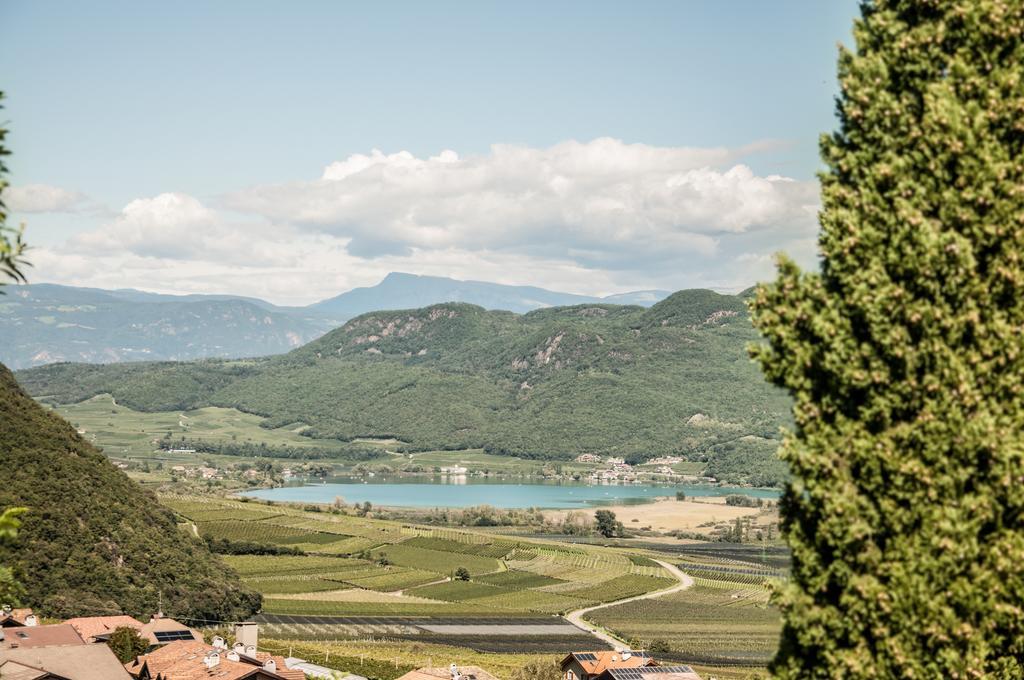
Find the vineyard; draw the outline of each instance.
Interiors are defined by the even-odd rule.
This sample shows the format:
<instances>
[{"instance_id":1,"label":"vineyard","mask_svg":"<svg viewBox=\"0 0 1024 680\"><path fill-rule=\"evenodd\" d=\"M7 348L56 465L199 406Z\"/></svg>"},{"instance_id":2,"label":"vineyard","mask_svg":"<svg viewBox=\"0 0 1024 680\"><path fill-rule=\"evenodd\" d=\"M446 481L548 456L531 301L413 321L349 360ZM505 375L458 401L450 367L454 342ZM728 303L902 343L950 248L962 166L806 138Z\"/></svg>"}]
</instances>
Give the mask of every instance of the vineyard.
<instances>
[{"instance_id":1,"label":"vineyard","mask_svg":"<svg viewBox=\"0 0 1024 680\"><path fill-rule=\"evenodd\" d=\"M767 581L785 576L780 568L738 559L744 555L726 545L721 553L694 550L672 556L650 550L575 544L450 528L422 526L322 510L315 512L291 506L196 497L169 497L164 501L181 516L182 530L217 539L298 548L303 555L230 555L223 557L245 582L265 595L261 625L267 636L313 649L358 647L357 640L385 641L397 650L443 643L490 654L562 652L579 647L602 648L604 644L555 615L665 589L677 582L656 560L672 561L695 580L692 588L654 599L639 600L595 610L586 618L633 644L645 646L659 641L664 658L705 665L756 668L764 665L774 652L779 632L779 614L768 605ZM560 622L564 629L541 626Z\"/></svg>"}]
</instances>

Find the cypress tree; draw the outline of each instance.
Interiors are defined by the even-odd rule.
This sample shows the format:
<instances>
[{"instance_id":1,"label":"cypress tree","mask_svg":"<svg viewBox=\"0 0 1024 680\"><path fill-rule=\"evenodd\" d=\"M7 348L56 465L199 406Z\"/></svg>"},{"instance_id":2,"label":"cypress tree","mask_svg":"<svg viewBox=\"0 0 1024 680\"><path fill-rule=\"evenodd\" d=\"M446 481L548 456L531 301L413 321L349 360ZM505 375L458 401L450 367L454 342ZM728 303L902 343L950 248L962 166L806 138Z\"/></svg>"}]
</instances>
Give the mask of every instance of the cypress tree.
<instances>
[{"instance_id":1,"label":"cypress tree","mask_svg":"<svg viewBox=\"0 0 1024 680\"><path fill-rule=\"evenodd\" d=\"M783 257L775 282L759 288L752 303L753 319L768 343L753 350L768 378L793 394L795 426L781 449L794 477L782 500L783 528L793 552L792 579L776 596L785 617L781 645L771 669L780 678L1024 678L1024 267L1024 3L1020 0L876 0L863 2L854 31L856 50L840 50L837 132L822 138L821 273L805 273Z\"/></svg>"}]
</instances>

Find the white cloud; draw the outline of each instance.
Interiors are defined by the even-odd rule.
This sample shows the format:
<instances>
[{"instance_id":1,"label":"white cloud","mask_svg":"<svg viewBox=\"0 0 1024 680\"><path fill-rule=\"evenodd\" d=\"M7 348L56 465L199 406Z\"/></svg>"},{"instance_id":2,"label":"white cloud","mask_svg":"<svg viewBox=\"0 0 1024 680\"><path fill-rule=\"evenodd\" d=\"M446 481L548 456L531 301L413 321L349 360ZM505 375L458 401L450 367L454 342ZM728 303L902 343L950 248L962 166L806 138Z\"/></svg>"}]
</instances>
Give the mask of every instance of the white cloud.
<instances>
[{"instance_id":1,"label":"white cloud","mask_svg":"<svg viewBox=\"0 0 1024 680\"><path fill-rule=\"evenodd\" d=\"M86 207L88 199L84 194L54 186L43 184L31 184L19 186L8 186L3 191L3 201L10 212L17 213L78 212Z\"/></svg>"},{"instance_id":2,"label":"white cloud","mask_svg":"<svg viewBox=\"0 0 1024 680\"><path fill-rule=\"evenodd\" d=\"M816 185L780 177L759 177L743 164L734 163L741 152L725 149L663 148L603 138L586 143L566 142L544 149L495 144L488 155L462 158L450 150L423 160L407 152L358 154L327 166L319 180L250 188L223 198L228 207L352 239L350 250L368 256L408 251L411 247L430 248L455 247L489 248L573 257L573 253L594 253L596 262L627 262L629 257L660 256L683 250L707 255L714 254L716 235L763 229L795 220L806 221L805 205L816 203Z\"/></svg>"},{"instance_id":3,"label":"white cloud","mask_svg":"<svg viewBox=\"0 0 1024 680\"><path fill-rule=\"evenodd\" d=\"M132 287L169 292L226 292L259 296L280 303L305 304L354 287L375 284L390 270L547 287L570 292L601 294L648 288L712 287L737 290L771 274L770 254L779 250L795 251L801 260L813 264L817 184L779 176L760 176L741 161L751 150L667 148L600 139L586 143L566 142L542 149L496 144L487 155L463 157L448 149L424 159L407 152L356 154L327 166L318 180L255 187L224 196L210 206L187 194L170 193L134 200L100 227L80 233L61 246L34 250L35 271L50 281L101 287Z\"/></svg>"}]
</instances>

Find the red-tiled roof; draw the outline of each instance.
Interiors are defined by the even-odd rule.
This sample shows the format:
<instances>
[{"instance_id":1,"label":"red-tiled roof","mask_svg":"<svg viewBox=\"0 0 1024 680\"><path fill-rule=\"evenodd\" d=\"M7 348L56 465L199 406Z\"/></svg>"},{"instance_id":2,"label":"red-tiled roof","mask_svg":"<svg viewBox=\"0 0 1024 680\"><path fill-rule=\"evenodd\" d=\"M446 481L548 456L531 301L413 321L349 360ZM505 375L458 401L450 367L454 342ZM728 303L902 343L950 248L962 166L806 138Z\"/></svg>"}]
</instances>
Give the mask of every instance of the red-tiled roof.
<instances>
[{"instance_id":1,"label":"red-tiled roof","mask_svg":"<svg viewBox=\"0 0 1024 680\"><path fill-rule=\"evenodd\" d=\"M187 631L191 633L192 639L198 642L203 642L203 636L197 631L173 619L160 616L161 617L154 617L140 629L140 635L148 640L153 644L163 644L164 641L159 640L156 633L182 632Z\"/></svg>"},{"instance_id":2,"label":"red-tiled roof","mask_svg":"<svg viewBox=\"0 0 1024 680\"><path fill-rule=\"evenodd\" d=\"M119 627L130 627L139 631L144 627L143 623L130 616L124 615L110 616L80 617L66 620L64 623L72 626L84 640L92 642L99 636L106 637Z\"/></svg>"},{"instance_id":3,"label":"red-tiled roof","mask_svg":"<svg viewBox=\"0 0 1024 680\"><path fill-rule=\"evenodd\" d=\"M628 652L609 651L605 650L590 652L573 652L562 661L561 665L564 670L569 662L574 659L588 675L597 675L608 669L631 668L636 668L658 664L651 657L644 654L636 654Z\"/></svg>"},{"instance_id":4,"label":"red-tiled roof","mask_svg":"<svg viewBox=\"0 0 1024 680\"><path fill-rule=\"evenodd\" d=\"M191 641L179 641L167 644L125 665L128 672L137 677L145 667L152 678L158 675L165 680L241 680L245 678L271 678L285 680L304 680L304 673L300 670L287 669L283 658L260 652L255 653L256 664L242 656L239 661L229 660L229 650L218 650L210 645ZM219 653L219 662L213 667L206 666L205 659L213 652ZM269 660L273 660L277 667L274 671L264 670L262 664Z\"/></svg>"},{"instance_id":5,"label":"red-tiled roof","mask_svg":"<svg viewBox=\"0 0 1024 680\"><path fill-rule=\"evenodd\" d=\"M2 631L4 638L0 648L9 649L61 645L80 645L85 643L72 626L63 624L35 626L26 626L14 628L8 628Z\"/></svg>"}]
</instances>

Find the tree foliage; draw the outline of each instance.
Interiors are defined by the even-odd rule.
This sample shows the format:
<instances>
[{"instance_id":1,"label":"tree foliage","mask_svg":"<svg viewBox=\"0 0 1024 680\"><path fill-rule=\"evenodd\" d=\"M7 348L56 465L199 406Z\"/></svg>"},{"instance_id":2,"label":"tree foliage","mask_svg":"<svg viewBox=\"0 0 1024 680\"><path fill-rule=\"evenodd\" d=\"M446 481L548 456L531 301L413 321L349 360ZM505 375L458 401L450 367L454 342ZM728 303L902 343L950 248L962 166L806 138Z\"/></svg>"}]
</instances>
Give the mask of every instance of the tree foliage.
<instances>
[{"instance_id":1,"label":"tree foliage","mask_svg":"<svg viewBox=\"0 0 1024 680\"><path fill-rule=\"evenodd\" d=\"M615 513L609 510L597 510L595 513L595 522L597 531L606 538L620 537L624 535L624 527L622 523L616 519Z\"/></svg>"},{"instance_id":2,"label":"tree foliage","mask_svg":"<svg viewBox=\"0 0 1024 680\"><path fill-rule=\"evenodd\" d=\"M122 626L115 629L109 638L107 644L122 663L128 663L147 651L149 645L149 641L142 637L136 629L129 626Z\"/></svg>"},{"instance_id":3,"label":"tree foliage","mask_svg":"<svg viewBox=\"0 0 1024 680\"><path fill-rule=\"evenodd\" d=\"M855 27L856 51L842 51L839 63L839 131L823 139L821 274L805 273L783 259L776 282L758 289L753 305L755 323L770 343L755 350L769 379L793 393L796 428L781 450L795 477L782 500L785 533L793 551L792 579L779 598L786 622L773 672L781 678L1024 677L1024 437L1024 267L1024 4L1018 0L935 1L877 0L865 2Z\"/></svg>"},{"instance_id":4,"label":"tree foliage","mask_svg":"<svg viewBox=\"0 0 1024 680\"><path fill-rule=\"evenodd\" d=\"M0 564L10 565L15 576L25 587L24 604L49 617L66 618L75 616L125 613L144 618L156 611L161 594L167 611L176 616L216 620L237 620L259 609L260 595L239 584L237 576L198 539L179 529L171 511L159 504L154 496L122 473L99 451L82 439L70 424L38 404L20 389L10 372L0 364L0 468L3 472L0 487L0 507L16 505L30 508L22 517L16 546L0 542Z\"/></svg>"},{"instance_id":5,"label":"tree foliage","mask_svg":"<svg viewBox=\"0 0 1024 680\"><path fill-rule=\"evenodd\" d=\"M24 588L15 577L12 568L4 564L0 564L0 605L16 605L20 603L20 599L24 594ZM0 544L7 543L12 543L16 540L21 521L17 518L27 512L27 508L18 507L9 507L0 514Z\"/></svg>"},{"instance_id":6,"label":"tree foliage","mask_svg":"<svg viewBox=\"0 0 1024 680\"><path fill-rule=\"evenodd\" d=\"M23 257L27 247L23 239L23 230L8 227L6 223L7 211L3 199L3 191L8 185L6 180L7 168L3 158L11 153L6 147L6 136L8 131L4 125L0 123L0 294L4 293L2 288L6 280L25 282L23 270L28 264ZM5 95L0 91L0 103Z\"/></svg>"}]
</instances>

